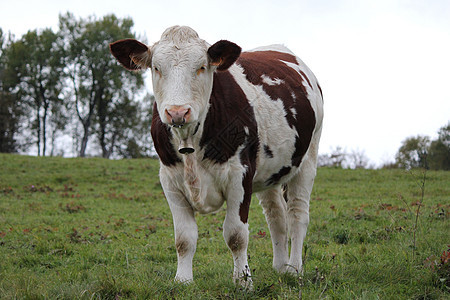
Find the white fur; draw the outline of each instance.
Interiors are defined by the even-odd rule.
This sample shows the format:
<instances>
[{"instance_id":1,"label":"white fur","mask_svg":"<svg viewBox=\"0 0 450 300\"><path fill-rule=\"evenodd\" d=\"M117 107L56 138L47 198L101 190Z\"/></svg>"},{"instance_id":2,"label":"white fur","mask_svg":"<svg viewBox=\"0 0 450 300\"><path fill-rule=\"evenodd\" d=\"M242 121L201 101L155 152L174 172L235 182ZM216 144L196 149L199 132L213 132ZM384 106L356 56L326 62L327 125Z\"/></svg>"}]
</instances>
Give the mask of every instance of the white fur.
<instances>
[{"instance_id":1,"label":"white fur","mask_svg":"<svg viewBox=\"0 0 450 300\"><path fill-rule=\"evenodd\" d=\"M271 86L283 84L284 82L284 81L278 78L275 78L273 79L268 76L264 74L260 76L261 77L264 83Z\"/></svg>"}]
</instances>

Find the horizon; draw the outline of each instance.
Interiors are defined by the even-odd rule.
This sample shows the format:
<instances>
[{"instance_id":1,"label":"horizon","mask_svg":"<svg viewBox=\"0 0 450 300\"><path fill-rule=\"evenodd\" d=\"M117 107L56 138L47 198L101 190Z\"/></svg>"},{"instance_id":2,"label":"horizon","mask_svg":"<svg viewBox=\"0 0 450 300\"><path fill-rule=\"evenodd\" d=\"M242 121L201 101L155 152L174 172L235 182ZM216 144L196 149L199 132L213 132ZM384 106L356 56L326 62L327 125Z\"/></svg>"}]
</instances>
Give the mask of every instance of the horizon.
<instances>
[{"instance_id":1,"label":"horizon","mask_svg":"<svg viewBox=\"0 0 450 300\"><path fill-rule=\"evenodd\" d=\"M403 1L354 2L350 1L281 1L274 3L267 1L250 1L243 3L233 0L226 8L212 1L167 1L160 3L149 1L135 1L136 5L123 6L118 0L110 1L108 6L101 2L83 0L75 3L44 2L24 1L4 4L8 9L0 11L1 27L5 33L12 32L17 40L29 30L48 28L58 30L58 15L71 11L78 19L94 15L99 18L111 13L120 18L129 17L133 19L135 32L152 43L158 40L165 28L177 24L190 26L199 33L200 37L211 43L221 39L228 39L238 44L245 50L268 44L281 43L286 45L308 65L317 77L324 93L325 109L324 128L320 146L320 154L328 153L339 146L348 151L364 151L370 162L377 166L392 161L403 140L411 136L426 135L435 140L439 129L447 124L450 119L450 97L446 87L450 81L450 57L446 54L450 52L450 3L446 1L417 1L410 3ZM146 90L152 92L150 75L146 72ZM274 15L284 16L270 22ZM19 15L12 15L10 11L21 11ZM220 12L219 18L212 12Z\"/></svg>"}]
</instances>

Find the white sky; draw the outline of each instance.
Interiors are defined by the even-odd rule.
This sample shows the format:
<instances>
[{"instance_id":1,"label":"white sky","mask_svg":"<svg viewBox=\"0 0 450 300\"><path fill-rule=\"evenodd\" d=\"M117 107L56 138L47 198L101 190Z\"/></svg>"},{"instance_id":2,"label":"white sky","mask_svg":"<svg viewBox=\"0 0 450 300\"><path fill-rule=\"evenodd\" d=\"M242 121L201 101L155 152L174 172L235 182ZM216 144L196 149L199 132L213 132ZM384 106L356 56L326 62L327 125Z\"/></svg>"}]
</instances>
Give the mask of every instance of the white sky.
<instances>
[{"instance_id":1,"label":"white sky","mask_svg":"<svg viewBox=\"0 0 450 300\"><path fill-rule=\"evenodd\" d=\"M240 45L244 50L273 43L283 43L307 63L318 78L323 90L325 103L325 122L320 152L325 153L339 145L349 150L355 149L364 150L373 163L379 164L393 158L403 139L411 135L424 134L435 138L438 130L450 120L450 0L270 0L230 1L200 0L94 1L78 0L72 1L0 0L0 27L5 32L11 32L18 38L29 30L50 27L57 31L59 13L70 11L77 17L98 16L113 13L119 17L130 17L135 21L134 31L147 39L150 44L158 40L163 30L172 25L188 25L195 29L201 37L211 43L221 39L228 39ZM148 78L148 87L151 91L151 82Z\"/></svg>"}]
</instances>

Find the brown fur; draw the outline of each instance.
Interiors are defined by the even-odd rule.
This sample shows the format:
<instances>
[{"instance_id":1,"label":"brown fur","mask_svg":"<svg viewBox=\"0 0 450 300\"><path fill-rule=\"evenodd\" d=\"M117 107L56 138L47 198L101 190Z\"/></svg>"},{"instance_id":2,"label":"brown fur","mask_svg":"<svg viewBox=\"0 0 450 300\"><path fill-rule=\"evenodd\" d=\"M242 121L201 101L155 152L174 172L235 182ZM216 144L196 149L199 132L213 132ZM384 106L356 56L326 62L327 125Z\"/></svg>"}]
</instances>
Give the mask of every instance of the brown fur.
<instances>
[{"instance_id":1,"label":"brown fur","mask_svg":"<svg viewBox=\"0 0 450 300\"><path fill-rule=\"evenodd\" d=\"M177 240L176 245L177 252L179 256L183 256L187 253L188 249L188 242L185 240Z\"/></svg>"},{"instance_id":2,"label":"brown fur","mask_svg":"<svg viewBox=\"0 0 450 300\"><path fill-rule=\"evenodd\" d=\"M240 234L236 232L230 236L230 237L227 242L228 246L232 252L236 252L242 249L242 244L243 246L244 241Z\"/></svg>"},{"instance_id":3,"label":"brown fur","mask_svg":"<svg viewBox=\"0 0 450 300\"><path fill-rule=\"evenodd\" d=\"M110 50L113 55L126 69L131 70L138 70L149 66L149 59L146 59L147 55L145 55L149 49L146 45L136 40L132 39L123 39L110 44Z\"/></svg>"}]
</instances>

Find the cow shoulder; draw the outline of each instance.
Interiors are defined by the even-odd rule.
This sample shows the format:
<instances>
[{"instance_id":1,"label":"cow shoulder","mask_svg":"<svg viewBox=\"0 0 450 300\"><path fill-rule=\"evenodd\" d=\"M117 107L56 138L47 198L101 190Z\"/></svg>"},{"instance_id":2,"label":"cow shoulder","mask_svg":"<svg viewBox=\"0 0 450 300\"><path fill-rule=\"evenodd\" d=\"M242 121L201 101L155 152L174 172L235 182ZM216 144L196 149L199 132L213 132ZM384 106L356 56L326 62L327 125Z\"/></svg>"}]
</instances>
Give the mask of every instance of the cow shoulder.
<instances>
[{"instance_id":1,"label":"cow shoulder","mask_svg":"<svg viewBox=\"0 0 450 300\"><path fill-rule=\"evenodd\" d=\"M224 71L214 73L212 94L211 92L208 112L206 117L202 136L200 142L200 147L204 148L204 159L208 159L217 163L223 163L236 154L239 148L243 146L248 155L256 157L258 140L257 127L253 108L249 103L243 91L229 71Z\"/></svg>"}]
</instances>

